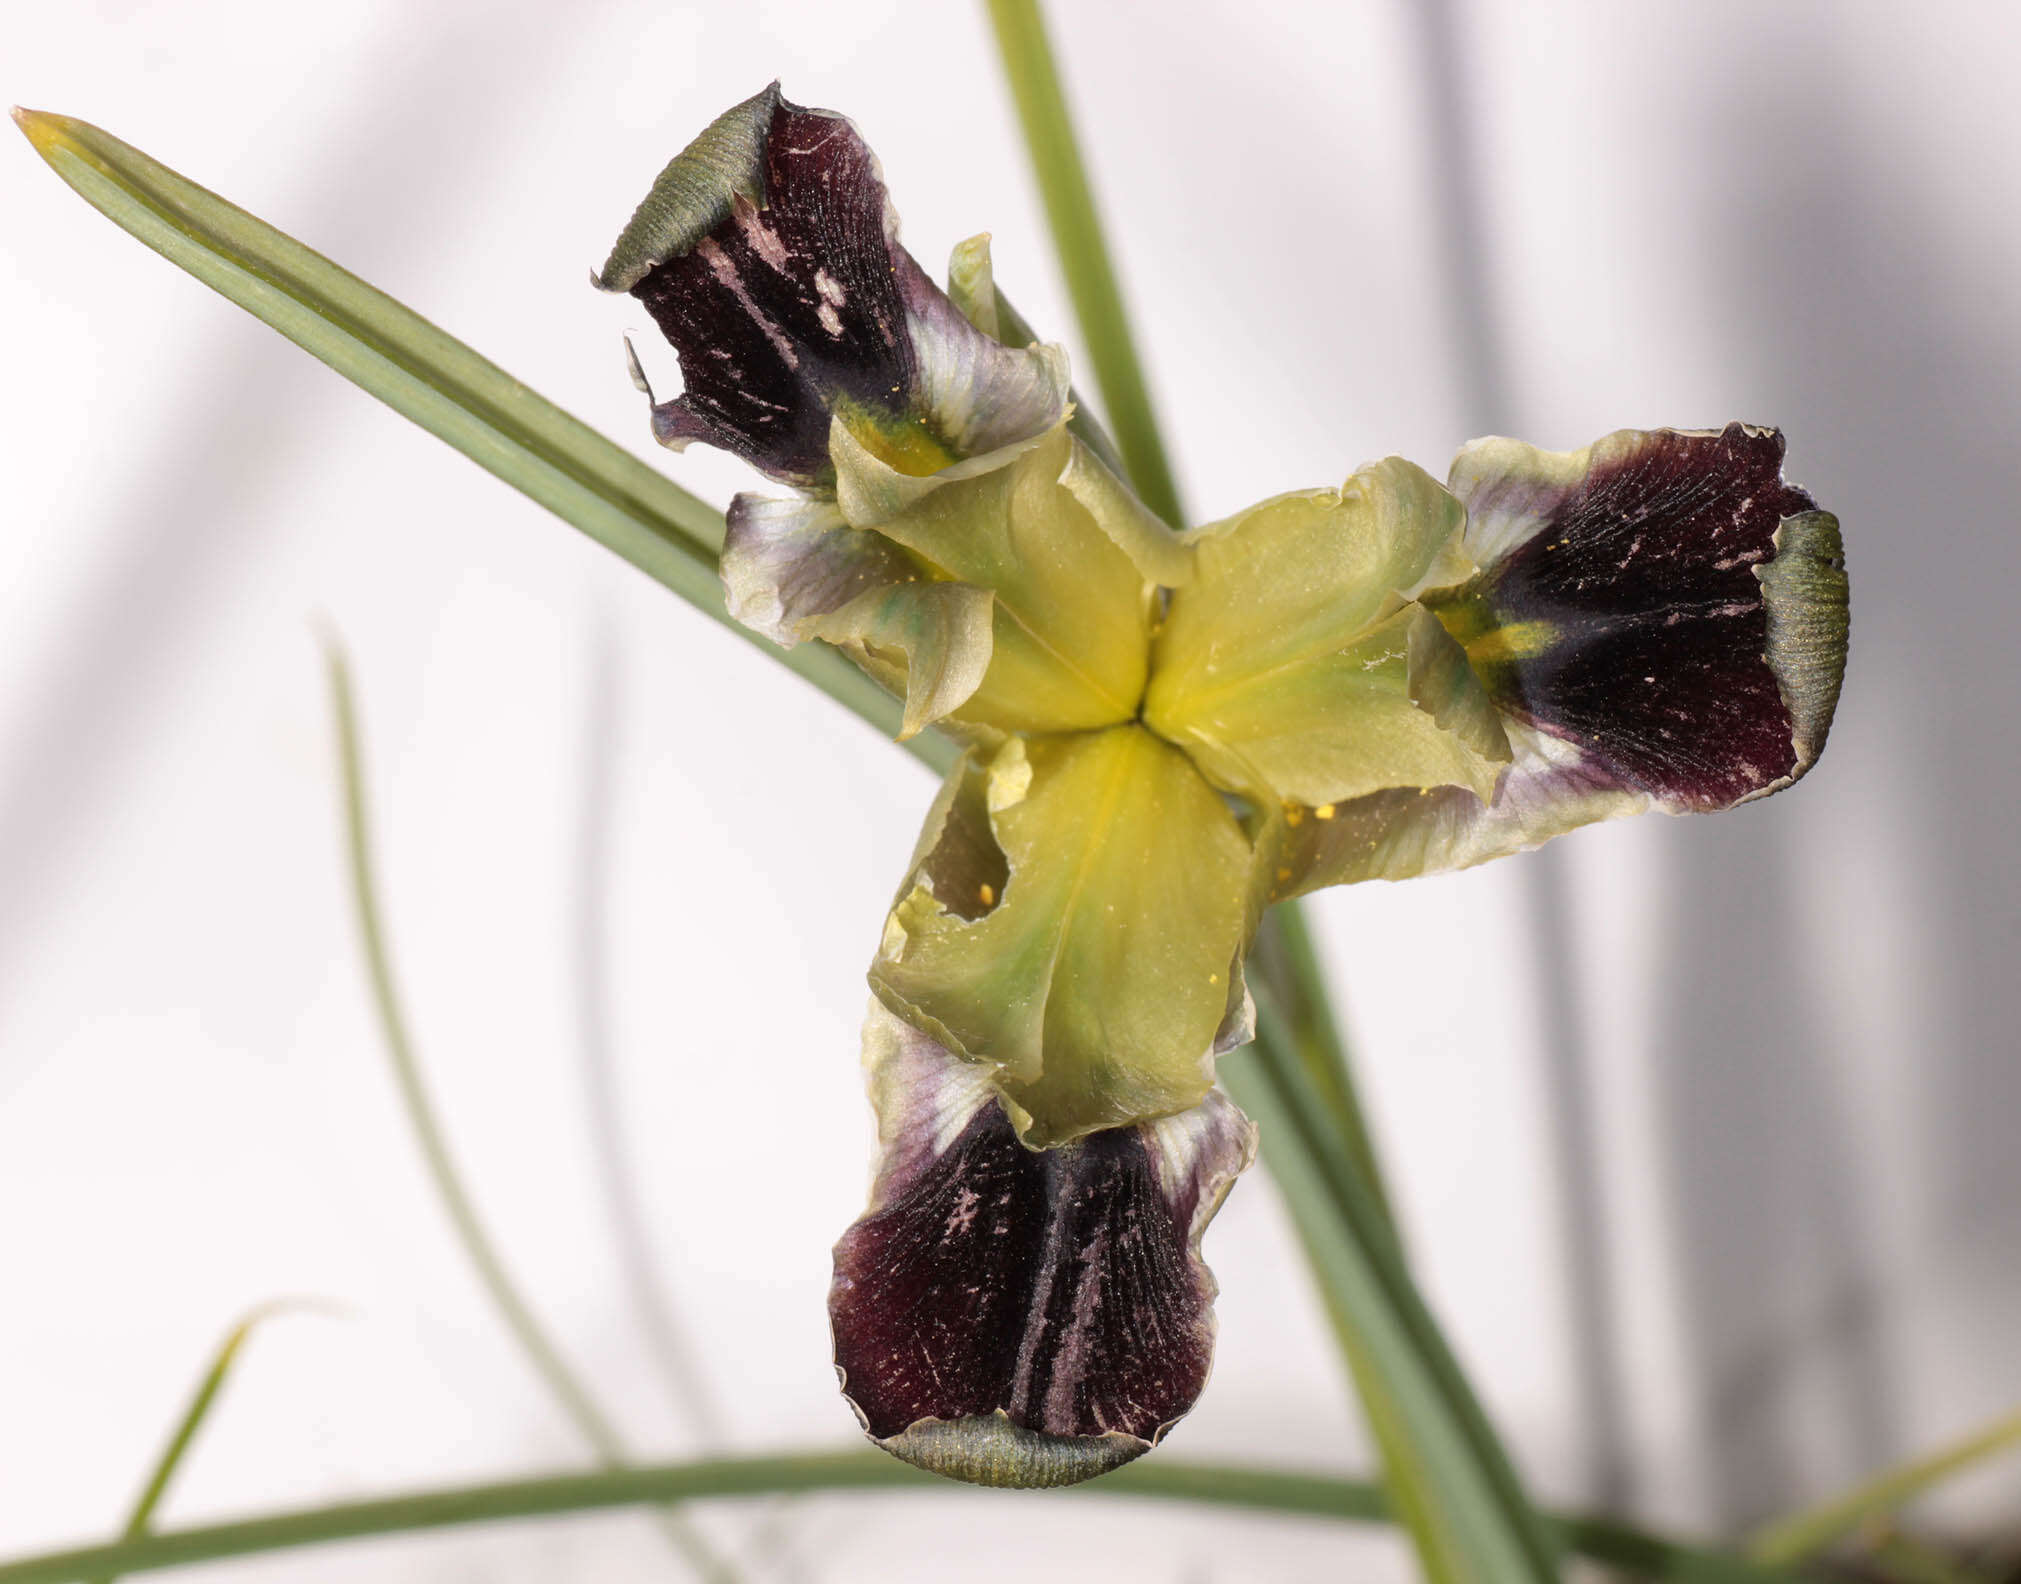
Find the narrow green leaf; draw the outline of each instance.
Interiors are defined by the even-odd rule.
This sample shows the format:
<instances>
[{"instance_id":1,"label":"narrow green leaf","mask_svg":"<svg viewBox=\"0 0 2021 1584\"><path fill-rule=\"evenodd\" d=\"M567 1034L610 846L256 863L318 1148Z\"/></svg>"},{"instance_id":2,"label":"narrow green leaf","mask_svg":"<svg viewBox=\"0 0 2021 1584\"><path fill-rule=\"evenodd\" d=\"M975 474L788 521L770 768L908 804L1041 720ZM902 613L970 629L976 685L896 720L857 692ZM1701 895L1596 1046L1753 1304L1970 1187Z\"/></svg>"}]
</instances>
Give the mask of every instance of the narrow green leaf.
<instances>
[{"instance_id":1,"label":"narrow green leaf","mask_svg":"<svg viewBox=\"0 0 2021 1584\"><path fill-rule=\"evenodd\" d=\"M145 1534L170 1484L213 1407L244 1343L261 1322L279 1313L329 1307L301 1300L280 1300L253 1308L226 1334L150 1474L122 1532L122 1538L129 1541ZM112 1584L113 1575L106 1575L100 1584Z\"/></svg>"},{"instance_id":2,"label":"narrow green leaf","mask_svg":"<svg viewBox=\"0 0 2021 1584\"><path fill-rule=\"evenodd\" d=\"M1387 1219L1394 1217L1374 1143L1360 1102L1348 1050L1333 1009L1304 906L1295 900L1275 904L1266 915L1251 954L1251 974L1261 976L1281 1010L1283 1023L1311 1081L1324 1098L1335 1134L1346 1147Z\"/></svg>"},{"instance_id":3,"label":"narrow green leaf","mask_svg":"<svg viewBox=\"0 0 2021 1584\"><path fill-rule=\"evenodd\" d=\"M1429 1578L1517 1584L1558 1578L1555 1540L1530 1505L1512 1465L1410 1277L1392 1225L1340 1139L1326 1124L1327 1106L1284 1036L1283 1023L1264 993L1259 996L1259 1038L1248 1052L1223 1062L1223 1083L1259 1125L1265 1161L1286 1200L1329 1309L1334 1314L1402 1515L1410 1525Z\"/></svg>"},{"instance_id":4,"label":"narrow green leaf","mask_svg":"<svg viewBox=\"0 0 2021 1584\"><path fill-rule=\"evenodd\" d=\"M346 662L333 640L325 648L341 777L344 826L352 899L374 1006L403 1106L431 1181L465 1253L498 1314L536 1374L606 1468L623 1467L630 1455L619 1432L567 1363L511 1275L455 1165L415 1054L396 985L378 903L356 710ZM736 1575L679 1512L669 1508L658 1514L664 1535L700 1577L721 1584L735 1584Z\"/></svg>"},{"instance_id":5,"label":"narrow green leaf","mask_svg":"<svg viewBox=\"0 0 2021 1584\"><path fill-rule=\"evenodd\" d=\"M1885 1580L1887 1584L2012 1584L2012 1569L1969 1564L1924 1541L1897 1532L1883 1532L1872 1544L1862 1547L1858 1556L1876 1578Z\"/></svg>"},{"instance_id":6,"label":"narrow green leaf","mask_svg":"<svg viewBox=\"0 0 2021 1584\"><path fill-rule=\"evenodd\" d=\"M988 0L1000 58L1014 98L1067 287L1126 472L1141 499L1170 524L1184 526L1177 490L1161 439L1127 315L1040 12L1036 0Z\"/></svg>"},{"instance_id":7,"label":"narrow green leaf","mask_svg":"<svg viewBox=\"0 0 2021 1584\"><path fill-rule=\"evenodd\" d=\"M1265 971L1253 977L1265 1032L1253 1058L1223 1063L1224 1082L1261 1125L1266 1163L1289 1201L1384 1460L1389 1482L1432 1584L1513 1584L1557 1578L1554 1546L1409 1277L1315 960L1295 917L1279 921L1266 947ZM988 9L1075 311L1132 483L1153 509L1176 524L1184 520L1037 0L988 0ZM1273 944L1295 1023L1267 1007Z\"/></svg>"},{"instance_id":8,"label":"narrow green leaf","mask_svg":"<svg viewBox=\"0 0 2021 1584\"><path fill-rule=\"evenodd\" d=\"M108 1572L129 1574L319 1544L486 1522L689 1500L842 1490L887 1490L960 1495L969 1502L999 1501L1028 1511L1029 1495L955 1487L873 1450L739 1458L527 1479L303 1509L0 1563L0 1584L68 1584ZM1177 1501L1317 1520L1382 1521L1388 1512L1381 1490L1367 1483L1312 1473L1207 1465L1160 1457L1144 1460L1051 1499L1130 1498ZM1556 1521L1567 1544L1588 1557L1663 1584L1791 1584L1789 1576L1721 1553L1684 1546L1607 1520L1571 1518Z\"/></svg>"},{"instance_id":9,"label":"narrow green leaf","mask_svg":"<svg viewBox=\"0 0 2021 1584\"><path fill-rule=\"evenodd\" d=\"M1762 1563L1791 1566L1814 1557L1865 1522L1892 1513L1940 1483L1988 1459L2021 1449L2021 1411L1994 1421L1957 1442L1890 1469L1821 1504L1765 1526L1750 1539L1748 1553Z\"/></svg>"},{"instance_id":10,"label":"narrow green leaf","mask_svg":"<svg viewBox=\"0 0 2021 1584\"><path fill-rule=\"evenodd\" d=\"M298 242L93 125L64 116L16 109L15 118L45 161L80 195L127 231L390 406L617 554L891 736L899 729L899 704L834 650L816 643L783 652L729 619L715 568L724 530L719 513L401 304ZM957 756L954 746L936 734L921 734L907 747L943 774Z\"/></svg>"}]
</instances>

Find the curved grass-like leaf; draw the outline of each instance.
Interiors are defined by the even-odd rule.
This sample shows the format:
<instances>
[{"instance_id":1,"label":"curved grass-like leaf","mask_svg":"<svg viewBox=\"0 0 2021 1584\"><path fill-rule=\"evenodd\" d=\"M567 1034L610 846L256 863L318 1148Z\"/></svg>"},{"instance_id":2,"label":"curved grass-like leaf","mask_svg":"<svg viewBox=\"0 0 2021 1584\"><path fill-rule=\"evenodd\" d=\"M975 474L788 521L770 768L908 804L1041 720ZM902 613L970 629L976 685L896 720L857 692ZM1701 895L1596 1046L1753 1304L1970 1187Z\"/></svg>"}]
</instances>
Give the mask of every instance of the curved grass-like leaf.
<instances>
[{"instance_id":1,"label":"curved grass-like leaf","mask_svg":"<svg viewBox=\"0 0 2021 1584\"><path fill-rule=\"evenodd\" d=\"M723 1459L604 1472L541 1477L331 1505L155 1534L132 1540L0 1562L0 1584L67 1584L109 1572L137 1573L306 1546L487 1522L689 1500L845 1490L948 1492L956 1488L876 1451L855 1450ZM1372 1484L1319 1474L1148 1459L1057 1496L1169 1500L1308 1519L1379 1523L1389 1516L1382 1490ZM1553 1521L1569 1548L1658 1584L1793 1584L1790 1575L1721 1553L1679 1544L1608 1520L1572 1517ZM966 1499L1029 1503L1021 1492L985 1495L964 1488Z\"/></svg>"},{"instance_id":2,"label":"curved grass-like leaf","mask_svg":"<svg viewBox=\"0 0 2021 1584\"><path fill-rule=\"evenodd\" d=\"M455 1165L409 1036L378 904L359 731L348 669L341 650L330 640L326 657L338 755L351 895L376 1015L402 1103L431 1182L458 1240L504 1325L545 1387L605 1468L620 1468L630 1460L627 1446L616 1426L567 1363L507 1267ZM680 1512L669 1505L656 1515L667 1541L699 1577L713 1584L737 1584L738 1575Z\"/></svg>"},{"instance_id":3,"label":"curved grass-like leaf","mask_svg":"<svg viewBox=\"0 0 2021 1584\"><path fill-rule=\"evenodd\" d=\"M2021 1411L1988 1424L1959 1441L1889 1469L1826 1502L1764 1526L1749 1540L1748 1554L1765 1565L1789 1566L1808 1561L1869 1520L1887 1516L1944 1481L1990 1458L2021 1449Z\"/></svg>"},{"instance_id":4,"label":"curved grass-like leaf","mask_svg":"<svg viewBox=\"0 0 2021 1584\"><path fill-rule=\"evenodd\" d=\"M1523 1492L1521 1482L1410 1276L1393 1226L1345 1142L1325 1126L1330 1108L1284 1035L1285 1024L1266 988L1252 982L1258 1001L1258 1040L1242 1055L1223 1062L1222 1083L1258 1124L1265 1163L1285 1197L1384 1458L1386 1482L1431 1580L1541 1581L1557 1579L1556 1541Z\"/></svg>"},{"instance_id":5,"label":"curved grass-like leaf","mask_svg":"<svg viewBox=\"0 0 2021 1584\"><path fill-rule=\"evenodd\" d=\"M1293 900L1273 905L1265 915L1250 953L1249 972L1265 984L1284 1018L1285 1033L1300 1056L1308 1076L1324 1098L1335 1136L1343 1141L1386 1218L1393 1218L1379 1158L1360 1103L1348 1049L1327 990L1325 977L1303 903Z\"/></svg>"},{"instance_id":6,"label":"curved grass-like leaf","mask_svg":"<svg viewBox=\"0 0 2021 1584\"><path fill-rule=\"evenodd\" d=\"M282 1299L254 1307L224 1337L137 1498L122 1534L122 1540L132 1541L146 1535L155 1513L217 1399L247 1339L263 1321L281 1313L325 1307L310 1301ZM116 1575L106 1574L99 1584L111 1584Z\"/></svg>"},{"instance_id":7,"label":"curved grass-like leaf","mask_svg":"<svg viewBox=\"0 0 2021 1584\"><path fill-rule=\"evenodd\" d=\"M603 545L885 732L898 733L900 705L840 655L820 645L779 652L729 618L716 569L724 531L721 514L403 305L302 244L90 123L60 115L16 109L15 118L46 163L88 202L156 251L274 328L365 390ZM906 746L942 773L957 755L951 742L926 733Z\"/></svg>"}]
</instances>

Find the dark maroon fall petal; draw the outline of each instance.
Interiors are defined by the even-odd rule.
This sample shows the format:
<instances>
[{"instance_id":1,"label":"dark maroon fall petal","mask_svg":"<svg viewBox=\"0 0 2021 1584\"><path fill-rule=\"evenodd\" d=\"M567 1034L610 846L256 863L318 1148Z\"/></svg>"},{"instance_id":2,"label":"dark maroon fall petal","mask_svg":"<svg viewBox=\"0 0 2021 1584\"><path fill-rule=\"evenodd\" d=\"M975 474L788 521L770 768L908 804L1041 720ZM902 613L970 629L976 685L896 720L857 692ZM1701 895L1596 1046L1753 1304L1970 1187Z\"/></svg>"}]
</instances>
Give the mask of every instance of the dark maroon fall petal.
<instances>
[{"instance_id":1,"label":"dark maroon fall petal","mask_svg":"<svg viewBox=\"0 0 2021 1584\"><path fill-rule=\"evenodd\" d=\"M874 156L844 116L792 105L774 85L717 121L668 167L615 248L599 283L638 297L681 359L684 394L654 408L655 436L675 447L696 439L736 453L776 479L804 486L827 477L830 417L838 405L853 405L876 421L897 419L911 410L917 378L916 360L898 287L886 195Z\"/></svg>"},{"instance_id":2,"label":"dark maroon fall petal","mask_svg":"<svg viewBox=\"0 0 2021 1584\"><path fill-rule=\"evenodd\" d=\"M1092 1477L1147 1451L1198 1397L1212 1364L1214 1283L1198 1256L1199 1238L1230 1183L1253 1155L1253 1130L1221 1095L1176 1119L1097 1133L1073 1145L1040 1152L1022 1146L1000 1102L968 1067L879 1011L865 1043L886 1052L878 1083L887 1147L871 1209L838 1243L830 1309L842 1386L871 1436L897 1456L951 1477L997 1485L1059 1485Z\"/></svg>"},{"instance_id":3,"label":"dark maroon fall petal","mask_svg":"<svg viewBox=\"0 0 2021 1584\"><path fill-rule=\"evenodd\" d=\"M1709 812L1781 790L1806 773L1826 742L1843 675L1849 629L1847 582L1838 520L1781 477L1783 442L1778 431L1732 423L1719 432L1621 431L1578 453L1550 453L1503 438L1473 442L1456 458L1449 486L1469 510L1465 545L1479 572L1463 584L1420 596L1459 641L1502 714L1514 755L1488 803L1463 788L1387 791L1321 809L1290 809L1274 834L1273 898L1370 878L1398 879L1468 866L1529 848L1583 825L1652 808L1674 813Z\"/></svg>"},{"instance_id":4,"label":"dark maroon fall petal","mask_svg":"<svg viewBox=\"0 0 2021 1584\"><path fill-rule=\"evenodd\" d=\"M1552 640L1515 663L1482 667L1503 708L1578 747L1622 785L1673 806L1698 810L1724 808L1790 775L1796 766L1791 713L1767 659L1767 604L1757 571L1772 560L1783 519L1815 509L1808 495L1780 478L1784 446L1780 432L1734 424L1715 434L1660 430L1602 445L1585 477L1561 489L1533 489L1524 505L1537 518L1537 530L1490 565L1467 597L1491 610L1502 627L1547 624Z\"/></svg>"}]
</instances>

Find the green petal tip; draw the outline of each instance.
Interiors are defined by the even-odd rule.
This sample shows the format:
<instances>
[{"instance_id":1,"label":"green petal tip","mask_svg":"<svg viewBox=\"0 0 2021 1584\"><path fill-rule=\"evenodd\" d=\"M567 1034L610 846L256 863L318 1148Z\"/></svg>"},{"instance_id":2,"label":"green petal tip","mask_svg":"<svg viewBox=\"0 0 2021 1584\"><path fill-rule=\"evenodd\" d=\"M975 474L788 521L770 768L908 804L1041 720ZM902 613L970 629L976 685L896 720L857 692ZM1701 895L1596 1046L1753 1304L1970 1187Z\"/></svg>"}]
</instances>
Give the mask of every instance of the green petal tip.
<instances>
[{"instance_id":1,"label":"green petal tip","mask_svg":"<svg viewBox=\"0 0 2021 1584\"><path fill-rule=\"evenodd\" d=\"M925 1419L876 1444L900 1460L931 1473L975 1485L1022 1489L1055 1488L1078 1484L1110 1472L1144 1454L1151 1446L1139 1438L1115 1432L1099 1437L1062 1437L1032 1431L1013 1424L1002 1411L949 1421Z\"/></svg>"}]
</instances>

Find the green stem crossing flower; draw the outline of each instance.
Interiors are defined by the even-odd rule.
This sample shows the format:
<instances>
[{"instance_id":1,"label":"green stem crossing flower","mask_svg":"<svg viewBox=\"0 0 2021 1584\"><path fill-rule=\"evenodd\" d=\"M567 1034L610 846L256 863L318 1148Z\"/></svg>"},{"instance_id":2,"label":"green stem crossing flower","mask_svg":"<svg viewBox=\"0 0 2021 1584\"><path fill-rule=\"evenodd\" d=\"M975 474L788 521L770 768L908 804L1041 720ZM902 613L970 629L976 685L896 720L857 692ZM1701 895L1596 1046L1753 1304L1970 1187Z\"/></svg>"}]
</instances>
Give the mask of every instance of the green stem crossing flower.
<instances>
[{"instance_id":1,"label":"green stem crossing flower","mask_svg":"<svg viewBox=\"0 0 2021 1584\"><path fill-rule=\"evenodd\" d=\"M91 1547L0 1561L0 1584L74 1584L105 1573L128 1575L317 1545L459 1526L660 1503L829 1491L929 1492L942 1485L894 1460L866 1451L812 1451L527 1478L281 1512L232 1522L168 1530ZM1285 1517L1365 1523L1385 1521L1390 1511L1379 1487L1322 1473L1159 1460L1132 1467L1084 1489L1101 1497L1182 1502ZM1686 1546L1605 1518L1569 1517L1552 1520L1572 1550L1662 1584L1791 1584L1791 1576L1717 1551Z\"/></svg>"}]
</instances>

